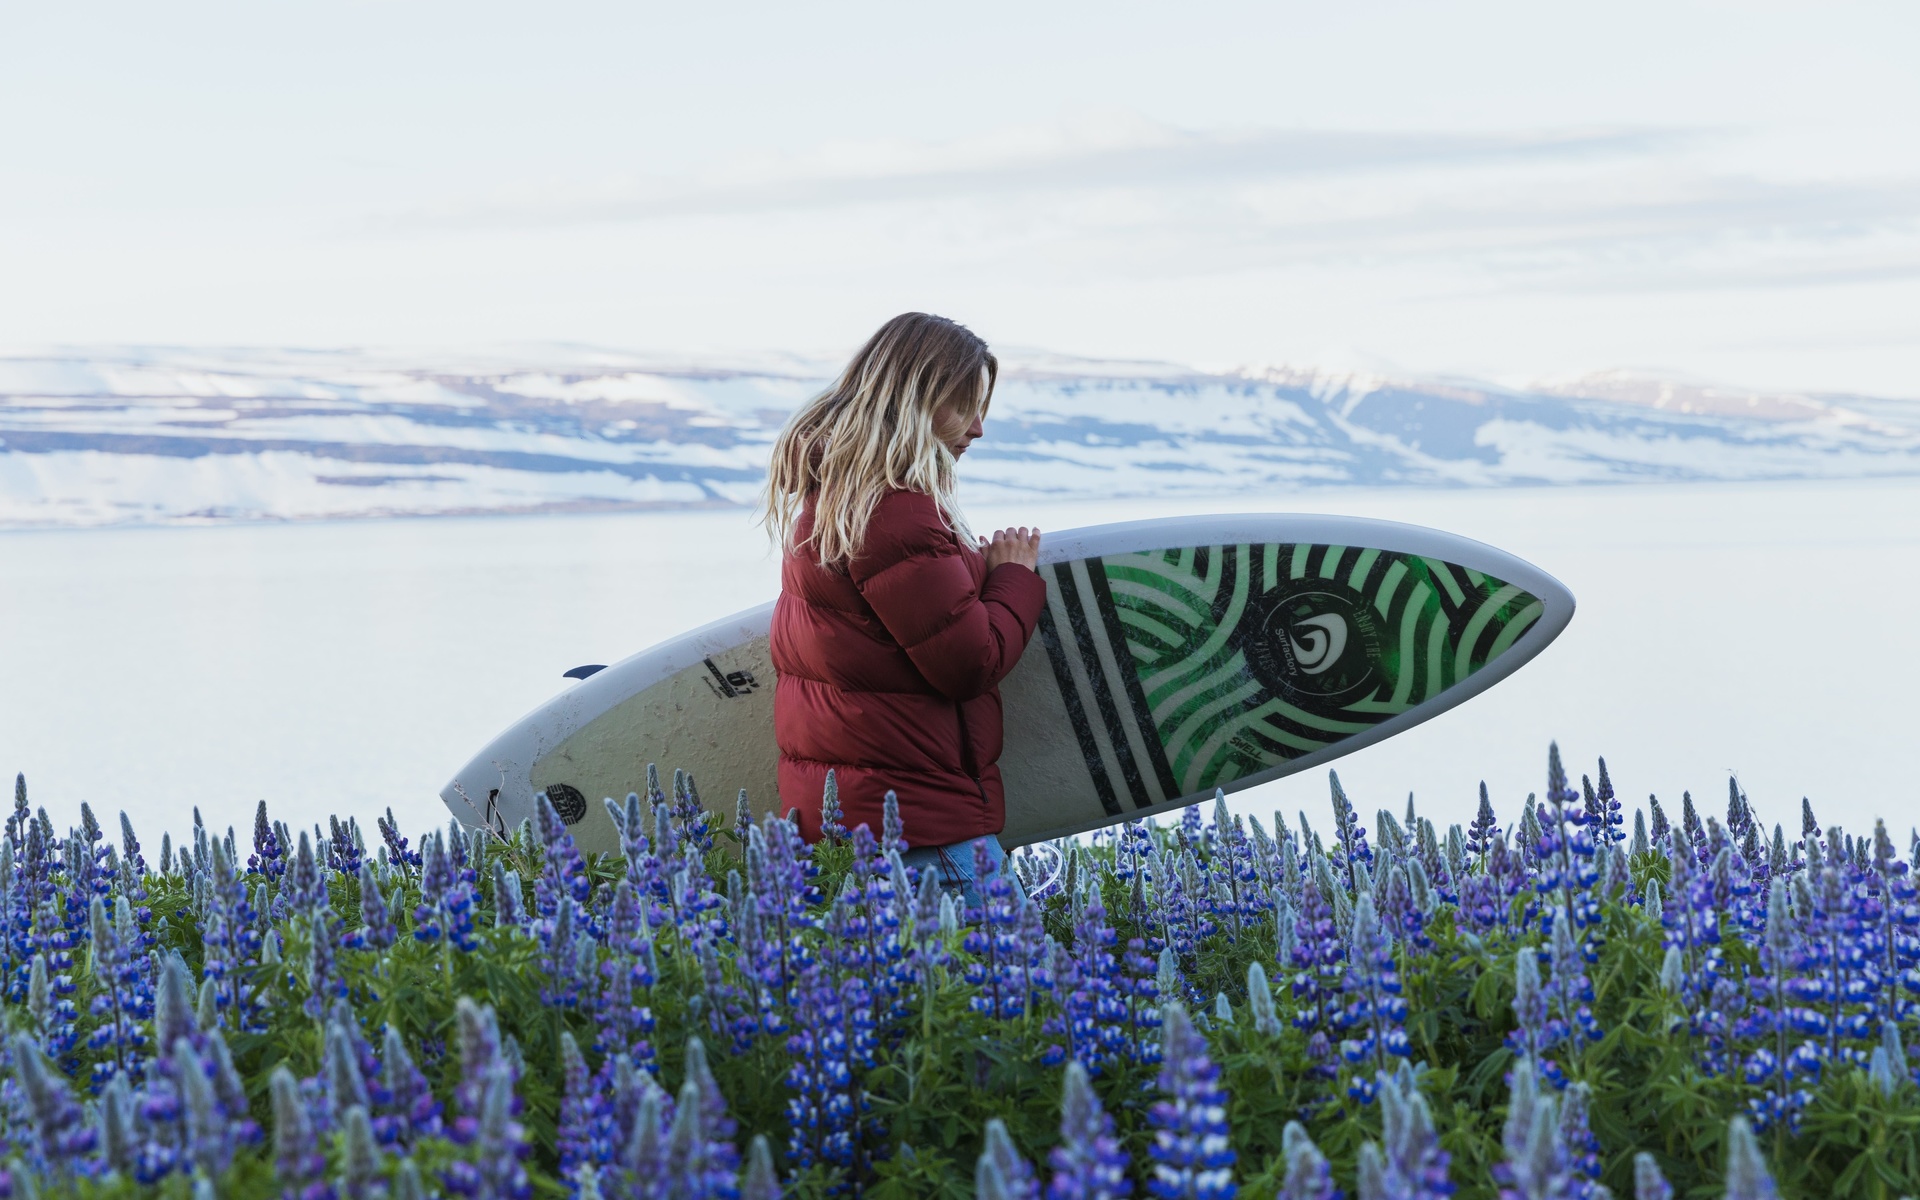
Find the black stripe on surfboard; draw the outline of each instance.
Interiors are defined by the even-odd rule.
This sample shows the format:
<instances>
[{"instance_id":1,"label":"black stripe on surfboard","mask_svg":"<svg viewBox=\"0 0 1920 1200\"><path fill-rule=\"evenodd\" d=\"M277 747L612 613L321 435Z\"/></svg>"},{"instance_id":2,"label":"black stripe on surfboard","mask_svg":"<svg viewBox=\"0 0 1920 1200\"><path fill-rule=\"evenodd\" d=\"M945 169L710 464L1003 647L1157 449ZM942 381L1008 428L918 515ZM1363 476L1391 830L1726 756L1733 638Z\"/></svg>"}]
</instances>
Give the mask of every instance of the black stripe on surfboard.
<instances>
[{"instance_id":1,"label":"black stripe on surfboard","mask_svg":"<svg viewBox=\"0 0 1920 1200\"><path fill-rule=\"evenodd\" d=\"M1053 569L1077 648L1110 743L1135 808L1150 807L1154 802L1142 778L1130 744L1124 733L1118 708L1113 698L1110 683L1094 642L1094 637L1078 585L1069 563L1057 563Z\"/></svg>"},{"instance_id":2,"label":"black stripe on surfboard","mask_svg":"<svg viewBox=\"0 0 1920 1200\"><path fill-rule=\"evenodd\" d=\"M1141 739L1147 750L1150 765L1158 781L1163 799L1177 799L1181 794L1147 703L1128 645L1126 630L1120 620L1103 564L1100 560L1087 560L1087 573L1097 608L1116 662L1122 673L1122 689L1128 699Z\"/></svg>"},{"instance_id":3,"label":"black stripe on surfboard","mask_svg":"<svg viewBox=\"0 0 1920 1200\"><path fill-rule=\"evenodd\" d=\"M1039 630L1076 739L1103 809L1109 816L1122 816L1122 809L1116 797L1082 703L1050 605L1042 607Z\"/></svg>"}]
</instances>

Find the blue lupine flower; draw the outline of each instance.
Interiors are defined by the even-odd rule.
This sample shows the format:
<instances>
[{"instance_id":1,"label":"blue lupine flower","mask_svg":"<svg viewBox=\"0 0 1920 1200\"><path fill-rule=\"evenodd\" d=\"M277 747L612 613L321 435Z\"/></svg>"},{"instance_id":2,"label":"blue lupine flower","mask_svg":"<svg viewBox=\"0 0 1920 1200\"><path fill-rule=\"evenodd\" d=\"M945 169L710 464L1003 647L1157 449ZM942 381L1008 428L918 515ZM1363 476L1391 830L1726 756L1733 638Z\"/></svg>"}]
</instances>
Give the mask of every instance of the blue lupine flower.
<instances>
[{"instance_id":1,"label":"blue lupine flower","mask_svg":"<svg viewBox=\"0 0 1920 1200\"><path fill-rule=\"evenodd\" d=\"M252 1031L259 1026L248 975L256 965L263 941L259 925L261 916L250 903L246 882L228 858L224 845L216 843L213 849L206 910L202 933L204 952L203 967L206 977L214 982L216 1005L237 1030ZM284 875L284 864L275 859L276 868ZM259 817L264 821L264 806Z\"/></svg>"},{"instance_id":2,"label":"blue lupine flower","mask_svg":"<svg viewBox=\"0 0 1920 1200\"><path fill-rule=\"evenodd\" d=\"M783 1192L774 1169L770 1147L765 1135L755 1135L748 1151L748 1164L742 1176L738 1200L781 1200Z\"/></svg>"},{"instance_id":3,"label":"blue lupine flower","mask_svg":"<svg viewBox=\"0 0 1920 1200\"><path fill-rule=\"evenodd\" d=\"M656 1025L645 991L655 983L652 942L644 905L629 880L623 879L616 885L607 923L610 954L599 964L600 994L594 1009L596 1020L596 1047L604 1056L629 1055L642 1064L651 1064L654 1053L648 1040Z\"/></svg>"},{"instance_id":4,"label":"blue lupine flower","mask_svg":"<svg viewBox=\"0 0 1920 1200\"><path fill-rule=\"evenodd\" d=\"M1194 1029L1183 1005L1169 1002L1162 1015L1162 1066L1157 1085L1166 1098L1152 1106L1150 1121L1157 1131L1149 1152L1155 1164L1148 1191L1162 1200L1224 1200L1234 1194L1233 1171L1235 1153L1230 1146L1226 1118L1227 1096L1217 1082L1219 1070L1208 1057L1205 1039Z\"/></svg>"},{"instance_id":5,"label":"blue lupine flower","mask_svg":"<svg viewBox=\"0 0 1920 1200\"><path fill-rule=\"evenodd\" d=\"M389 806L383 817L376 817L376 824L387 849L389 864L403 871L410 867L418 868L423 860L419 851L410 848L409 839L401 835L398 825Z\"/></svg>"},{"instance_id":6,"label":"blue lupine flower","mask_svg":"<svg viewBox=\"0 0 1920 1200\"><path fill-rule=\"evenodd\" d=\"M513 1090L514 1078L506 1061L495 1061L485 1073L483 1100L471 1145L472 1160L452 1163L442 1175L449 1192L479 1200L524 1200L532 1194L531 1183L522 1161L530 1149L524 1129L514 1116L517 1105Z\"/></svg>"},{"instance_id":7,"label":"blue lupine flower","mask_svg":"<svg viewBox=\"0 0 1920 1200\"><path fill-rule=\"evenodd\" d=\"M1806 961L1800 946L1799 928L1789 909L1787 880L1775 876L1769 886L1766 923L1759 950L1761 971L1749 984L1757 1003L1738 1027L1739 1035L1759 1042L1744 1061L1746 1082L1766 1089L1763 1095L1750 1099L1749 1106L1756 1129L1763 1130L1783 1121L1790 1131L1798 1131L1800 1117L1812 1094L1800 1082L1817 1082L1823 1064L1819 1048L1810 1042L1792 1043L1796 1029L1808 1024L1808 1016L1797 1016L1788 982Z\"/></svg>"},{"instance_id":8,"label":"blue lupine flower","mask_svg":"<svg viewBox=\"0 0 1920 1200\"><path fill-rule=\"evenodd\" d=\"M786 1080L793 1093L788 1105L790 1130L789 1158L797 1170L817 1161L849 1168L861 1150L863 1119L868 1106L858 1076L871 1065L874 1046L870 997L863 980L855 975L835 985L824 964L814 963L803 970L795 986L793 1019L787 1047L793 1061Z\"/></svg>"},{"instance_id":9,"label":"blue lupine flower","mask_svg":"<svg viewBox=\"0 0 1920 1200\"><path fill-rule=\"evenodd\" d=\"M1330 1164L1298 1121L1290 1121L1283 1130L1282 1149L1285 1165L1285 1177L1275 1200L1342 1200L1343 1193L1334 1183Z\"/></svg>"},{"instance_id":10,"label":"blue lupine flower","mask_svg":"<svg viewBox=\"0 0 1920 1200\"><path fill-rule=\"evenodd\" d=\"M1603 1034L1591 1009L1594 992L1585 970L1587 961L1575 939L1574 926L1563 910L1556 910L1550 943L1551 978L1546 986L1555 1018L1564 1029L1576 1057L1586 1042L1598 1041Z\"/></svg>"},{"instance_id":11,"label":"blue lupine flower","mask_svg":"<svg viewBox=\"0 0 1920 1200\"><path fill-rule=\"evenodd\" d=\"M387 903L371 866L363 862L359 870L362 925L353 938L353 944L358 947L379 950L390 948L395 942L398 935Z\"/></svg>"},{"instance_id":12,"label":"blue lupine flower","mask_svg":"<svg viewBox=\"0 0 1920 1200\"><path fill-rule=\"evenodd\" d=\"M1819 1038L1823 1055L1830 1061L1864 1061L1865 1055L1846 1043L1870 1037L1872 1029L1868 1015L1862 1009L1873 997L1873 988L1861 971L1868 961L1846 868L1832 863L1795 881L1804 897L1801 914L1801 974L1787 982L1788 993L1796 999L1821 1008L1798 1010L1799 1030Z\"/></svg>"},{"instance_id":13,"label":"blue lupine flower","mask_svg":"<svg viewBox=\"0 0 1920 1200\"><path fill-rule=\"evenodd\" d=\"M563 908L573 909L574 924L580 924L581 910L590 895L591 882L586 873L584 861L566 825L543 791L536 796L536 825L543 847L542 869L534 884L535 915L543 932L551 932Z\"/></svg>"},{"instance_id":14,"label":"blue lupine flower","mask_svg":"<svg viewBox=\"0 0 1920 1200\"><path fill-rule=\"evenodd\" d=\"M992 1167L993 1185L1006 1200L1040 1200L1040 1185L1031 1166L1015 1147L1003 1121L997 1118L990 1118L984 1126L984 1147L979 1162Z\"/></svg>"},{"instance_id":15,"label":"blue lupine flower","mask_svg":"<svg viewBox=\"0 0 1920 1200\"><path fill-rule=\"evenodd\" d=\"M1053 1173L1046 1191L1046 1200L1113 1200L1133 1194L1127 1175L1130 1159L1113 1135L1114 1129L1111 1117L1105 1113L1091 1085L1087 1069L1077 1062L1067 1063L1063 1093L1060 1141L1048 1156Z\"/></svg>"},{"instance_id":16,"label":"blue lupine flower","mask_svg":"<svg viewBox=\"0 0 1920 1200\"><path fill-rule=\"evenodd\" d=\"M97 1144L98 1132L87 1123L82 1106L73 1098L70 1087L42 1053L38 1044L28 1034L16 1034L11 1045L15 1073L25 1100L25 1116L34 1138L30 1145L33 1161L41 1171L58 1179L87 1174L92 1169L88 1157Z\"/></svg>"},{"instance_id":17,"label":"blue lupine flower","mask_svg":"<svg viewBox=\"0 0 1920 1200\"><path fill-rule=\"evenodd\" d=\"M560 1176L574 1180L582 1168L593 1171L612 1160L614 1147L606 1132L607 1099L604 1090L596 1086L583 1055L571 1033L564 1030L561 1035L562 1067L562 1092L556 1125L555 1144Z\"/></svg>"},{"instance_id":18,"label":"blue lupine flower","mask_svg":"<svg viewBox=\"0 0 1920 1200\"><path fill-rule=\"evenodd\" d=\"M1729 1125L1725 1188L1725 1200L1778 1200L1779 1194L1751 1129L1744 1118L1735 1116Z\"/></svg>"},{"instance_id":19,"label":"blue lupine flower","mask_svg":"<svg viewBox=\"0 0 1920 1200\"><path fill-rule=\"evenodd\" d=\"M1383 1140L1381 1147L1368 1142L1362 1151L1372 1159L1370 1165L1364 1157L1359 1190L1363 1200L1440 1200L1456 1190L1448 1177L1449 1153L1441 1149L1428 1106L1418 1089L1412 1070L1403 1063L1394 1073L1380 1072L1376 1081L1382 1116Z\"/></svg>"},{"instance_id":20,"label":"blue lupine flower","mask_svg":"<svg viewBox=\"0 0 1920 1200\"><path fill-rule=\"evenodd\" d=\"M1480 784L1478 811L1475 818L1468 827L1466 835L1466 847L1477 857L1483 858L1491 850L1493 835L1498 826L1495 812L1490 800L1486 785L1483 780Z\"/></svg>"},{"instance_id":21,"label":"blue lupine flower","mask_svg":"<svg viewBox=\"0 0 1920 1200\"><path fill-rule=\"evenodd\" d=\"M1507 1159L1493 1170L1503 1200L1574 1200L1578 1194L1572 1155L1565 1142L1553 1094L1542 1090L1533 1060L1523 1057L1518 1060L1509 1076L1510 1094L1508 1114L1502 1134Z\"/></svg>"},{"instance_id":22,"label":"blue lupine flower","mask_svg":"<svg viewBox=\"0 0 1920 1200\"><path fill-rule=\"evenodd\" d=\"M423 942L440 942L463 951L471 951L476 945L473 922L474 889L448 852L444 837L438 830L423 838L421 851L420 884L421 903L414 910L414 938Z\"/></svg>"},{"instance_id":23,"label":"blue lupine flower","mask_svg":"<svg viewBox=\"0 0 1920 1200\"><path fill-rule=\"evenodd\" d=\"M1341 786L1336 773L1329 771L1337 848L1334 858L1346 875L1346 881L1349 886L1356 884L1358 864L1371 864L1374 856L1367 843L1365 827Z\"/></svg>"},{"instance_id":24,"label":"blue lupine flower","mask_svg":"<svg viewBox=\"0 0 1920 1200\"><path fill-rule=\"evenodd\" d=\"M304 1097L293 1074L284 1065L275 1067L269 1082L274 1119L275 1176L284 1186L284 1195L295 1200L330 1200L334 1190L324 1182L326 1162Z\"/></svg>"},{"instance_id":25,"label":"blue lupine flower","mask_svg":"<svg viewBox=\"0 0 1920 1200\"><path fill-rule=\"evenodd\" d=\"M442 1107L425 1076L416 1065L398 1031L389 1025L384 1032L379 1081L383 1100L371 1122L377 1138L383 1143L404 1149L412 1146L421 1138L438 1136L443 1130Z\"/></svg>"},{"instance_id":26,"label":"blue lupine flower","mask_svg":"<svg viewBox=\"0 0 1920 1200\"><path fill-rule=\"evenodd\" d=\"M131 906L123 897L116 904L117 921L109 918L107 904L96 895L90 907L93 972L99 989L91 1004L91 1014L100 1021L87 1041L91 1051L108 1051L113 1059L95 1063L95 1083L103 1082L119 1072L134 1073L147 1038L140 1026L152 1014L153 1000L146 955L139 952L138 930L133 921Z\"/></svg>"},{"instance_id":27,"label":"blue lupine flower","mask_svg":"<svg viewBox=\"0 0 1920 1200\"><path fill-rule=\"evenodd\" d=\"M1645 1152L1636 1153L1634 1161L1635 1200L1672 1200L1674 1190L1665 1178L1652 1154Z\"/></svg>"},{"instance_id":28,"label":"blue lupine flower","mask_svg":"<svg viewBox=\"0 0 1920 1200\"><path fill-rule=\"evenodd\" d=\"M1341 1051L1345 1060L1359 1068L1349 1085L1349 1094L1365 1103L1372 1099L1375 1073L1389 1069L1393 1057L1407 1057L1412 1050L1403 1026L1407 1010L1393 956L1391 940L1379 922L1371 894L1362 894L1355 907L1345 990L1347 1001L1336 1021L1342 1031L1358 1034L1342 1042Z\"/></svg>"},{"instance_id":29,"label":"blue lupine flower","mask_svg":"<svg viewBox=\"0 0 1920 1200\"><path fill-rule=\"evenodd\" d=\"M1530 946L1522 946L1515 951L1515 997L1512 1005L1515 1018L1515 1029L1506 1037L1506 1045L1517 1055L1535 1065L1556 1088L1564 1086L1565 1078L1556 1064L1544 1054L1565 1038L1567 1030L1565 1024L1553 1016L1552 1000L1540 977L1537 952Z\"/></svg>"},{"instance_id":30,"label":"blue lupine flower","mask_svg":"<svg viewBox=\"0 0 1920 1200\"><path fill-rule=\"evenodd\" d=\"M821 823L822 837L830 843L845 840L849 832L843 823L843 812L840 804L836 773L833 769L828 769L824 784Z\"/></svg>"},{"instance_id":31,"label":"blue lupine flower","mask_svg":"<svg viewBox=\"0 0 1920 1200\"><path fill-rule=\"evenodd\" d=\"M962 946L973 958L966 964L964 973L967 982L980 990L970 1001L972 1008L989 1016L1006 1020L1025 1012L1028 997L1022 974L1024 961L1019 912L1015 903L1012 885L990 860L982 844L974 844L974 878L984 904L973 914L979 922L966 934Z\"/></svg>"},{"instance_id":32,"label":"blue lupine flower","mask_svg":"<svg viewBox=\"0 0 1920 1200\"><path fill-rule=\"evenodd\" d=\"M1319 879L1307 879L1300 892L1292 965L1300 969L1294 976L1292 989L1296 1004L1295 1025L1309 1032L1330 1026L1334 1022L1338 995L1344 990L1346 950L1336 929L1333 905Z\"/></svg>"},{"instance_id":33,"label":"blue lupine flower","mask_svg":"<svg viewBox=\"0 0 1920 1200\"><path fill-rule=\"evenodd\" d=\"M1575 1200L1586 1200L1599 1195L1598 1182L1602 1171L1601 1146L1591 1129L1590 1116L1591 1094L1585 1083L1573 1083L1567 1087L1560 1102L1559 1133L1570 1154L1574 1173L1572 1184Z\"/></svg>"}]
</instances>

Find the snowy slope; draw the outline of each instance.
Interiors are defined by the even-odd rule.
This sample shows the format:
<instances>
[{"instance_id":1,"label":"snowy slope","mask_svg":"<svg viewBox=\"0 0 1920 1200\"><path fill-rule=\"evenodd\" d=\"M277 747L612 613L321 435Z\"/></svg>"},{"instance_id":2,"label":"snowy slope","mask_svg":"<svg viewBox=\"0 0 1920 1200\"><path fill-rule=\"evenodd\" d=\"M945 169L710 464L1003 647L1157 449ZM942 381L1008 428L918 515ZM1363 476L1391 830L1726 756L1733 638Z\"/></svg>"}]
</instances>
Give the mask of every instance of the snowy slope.
<instances>
[{"instance_id":1,"label":"snowy slope","mask_svg":"<svg viewBox=\"0 0 1920 1200\"><path fill-rule=\"evenodd\" d=\"M822 387L831 364L787 358L694 363L559 348L493 361L353 352L130 350L0 355L0 527L739 505L755 495L770 442L792 407ZM1094 362L1034 354L1010 356L985 440L968 456L966 488L978 498L1204 494L1318 485L1492 485L1653 480L1756 479L1920 474L1920 402L1744 393L1618 374L1557 381L1526 389L1274 369L1213 375L1167 364Z\"/></svg>"}]
</instances>

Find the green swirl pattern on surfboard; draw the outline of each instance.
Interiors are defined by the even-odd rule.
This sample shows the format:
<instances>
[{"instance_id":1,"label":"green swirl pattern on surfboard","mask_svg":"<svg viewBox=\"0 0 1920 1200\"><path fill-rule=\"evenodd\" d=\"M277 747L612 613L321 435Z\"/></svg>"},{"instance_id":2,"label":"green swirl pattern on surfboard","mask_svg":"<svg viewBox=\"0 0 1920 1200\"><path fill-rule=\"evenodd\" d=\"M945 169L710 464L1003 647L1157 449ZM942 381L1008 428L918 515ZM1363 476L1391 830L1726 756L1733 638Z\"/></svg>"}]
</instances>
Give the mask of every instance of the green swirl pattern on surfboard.
<instances>
[{"instance_id":1,"label":"green swirl pattern on surfboard","mask_svg":"<svg viewBox=\"0 0 1920 1200\"><path fill-rule=\"evenodd\" d=\"M1542 600L1500 579L1436 559L1369 548L1303 544L1240 544L1124 554L1054 565L1041 631L1103 803L1112 814L1199 793L1328 747L1428 701L1504 654L1543 614Z\"/></svg>"}]
</instances>

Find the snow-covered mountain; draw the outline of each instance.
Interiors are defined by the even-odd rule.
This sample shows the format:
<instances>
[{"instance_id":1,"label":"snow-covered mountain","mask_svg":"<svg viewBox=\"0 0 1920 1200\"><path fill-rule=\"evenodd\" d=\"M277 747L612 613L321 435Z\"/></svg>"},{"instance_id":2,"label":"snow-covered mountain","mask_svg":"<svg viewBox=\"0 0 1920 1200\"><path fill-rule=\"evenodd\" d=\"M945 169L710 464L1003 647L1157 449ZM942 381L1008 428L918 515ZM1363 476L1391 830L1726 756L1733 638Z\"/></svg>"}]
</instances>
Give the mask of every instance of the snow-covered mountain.
<instances>
[{"instance_id":1,"label":"snow-covered mountain","mask_svg":"<svg viewBox=\"0 0 1920 1200\"><path fill-rule=\"evenodd\" d=\"M694 362L561 348L490 360L352 352L129 350L0 355L0 527L739 505L752 502L772 439L791 408L822 387L833 364L787 357ZM968 456L966 489L977 499L1205 494L1318 485L1466 485L1920 475L1920 401L1750 393L1615 374L1548 382L1525 389L1282 369L1208 373L1161 363L1101 362L1025 353L1009 356L985 440Z\"/></svg>"}]
</instances>

